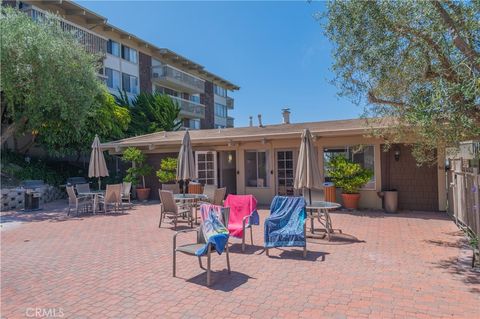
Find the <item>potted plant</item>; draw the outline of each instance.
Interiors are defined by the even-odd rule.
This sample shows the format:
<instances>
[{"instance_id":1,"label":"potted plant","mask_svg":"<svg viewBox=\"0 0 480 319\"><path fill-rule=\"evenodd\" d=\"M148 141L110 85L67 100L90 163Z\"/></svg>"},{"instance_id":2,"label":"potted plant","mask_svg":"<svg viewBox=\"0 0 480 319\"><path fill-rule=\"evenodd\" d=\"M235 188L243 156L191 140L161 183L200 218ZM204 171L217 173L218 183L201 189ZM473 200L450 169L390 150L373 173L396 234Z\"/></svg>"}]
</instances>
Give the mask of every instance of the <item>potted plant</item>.
<instances>
[{"instance_id":1,"label":"potted plant","mask_svg":"<svg viewBox=\"0 0 480 319\"><path fill-rule=\"evenodd\" d=\"M134 147L129 147L124 151L123 155L122 160L132 162L132 167L127 169L127 174L124 179L125 182L131 182L136 188L137 199L144 201L148 199L150 194L150 188L146 188L145 181L145 176L150 174L152 171L152 167L145 163L146 158L144 154L138 149ZM142 187L137 187L141 179Z\"/></svg>"},{"instance_id":2,"label":"potted plant","mask_svg":"<svg viewBox=\"0 0 480 319\"><path fill-rule=\"evenodd\" d=\"M161 183L162 183L162 189L165 189L164 184L172 184L176 182L176 177L177 159L172 157L168 157L161 160L160 167L156 172L156 175Z\"/></svg>"},{"instance_id":3,"label":"potted plant","mask_svg":"<svg viewBox=\"0 0 480 319\"><path fill-rule=\"evenodd\" d=\"M359 164L353 162L341 155L337 155L330 160L328 166L327 171L332 181L336 187L342 188L342 196L344 207L350 209L357 209L359 200L360 198L359 189L369 181L371 180L373 173L371 170L362 168Z\"/></svg>"}]
</instances>

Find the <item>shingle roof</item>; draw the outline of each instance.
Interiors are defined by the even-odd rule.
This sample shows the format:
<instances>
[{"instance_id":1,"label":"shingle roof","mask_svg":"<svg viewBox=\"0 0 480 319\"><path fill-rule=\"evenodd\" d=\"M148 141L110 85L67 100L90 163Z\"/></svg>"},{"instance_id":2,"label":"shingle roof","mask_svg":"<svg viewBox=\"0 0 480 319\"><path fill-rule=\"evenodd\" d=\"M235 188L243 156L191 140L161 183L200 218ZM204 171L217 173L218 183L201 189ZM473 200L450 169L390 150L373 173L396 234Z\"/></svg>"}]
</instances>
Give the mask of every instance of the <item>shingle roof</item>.
<instances>
[{"instance_id":1,"label":"shingle roof","mask_svg":"<svg viewBox=\"0 0 480 319\"><path fill-rule=\"evenodd\" d=\"M309 122L290 124L280 124L272 125L232 128L216 129L194 130L189 131L191 139L193 144L224 141L228 142L249 141L255 141L271 139L291 138L300 137L302 130L308 128L314 136L335 136L364 135L371 127L378 128L389 126L388 121L384 120L348 119L350 120L342 120L315 122ZM120 140L102 144L102 148L107 149L111 149L116 147L174 145L180 145L185 131L177 131L175 132L160 132L128 138Z\"/></svg>"}]
</instances>

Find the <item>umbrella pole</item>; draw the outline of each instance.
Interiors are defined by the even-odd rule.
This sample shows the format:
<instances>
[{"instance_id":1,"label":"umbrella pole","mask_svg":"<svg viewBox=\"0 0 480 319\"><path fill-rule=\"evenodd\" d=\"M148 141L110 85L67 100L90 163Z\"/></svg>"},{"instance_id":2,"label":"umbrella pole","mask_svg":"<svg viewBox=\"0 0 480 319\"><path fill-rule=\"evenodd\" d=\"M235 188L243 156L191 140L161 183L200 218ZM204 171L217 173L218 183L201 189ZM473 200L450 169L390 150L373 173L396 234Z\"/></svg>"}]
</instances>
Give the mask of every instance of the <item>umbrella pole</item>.
<instances>
[{"instance_id":1,"label":"umbrella pole","mask_svg":"<svg viewBox=\"0 0 480 319\"><path fill-rule=\"evenodd\" d=\"M101 177L98 177L98 190L101 190Z\"/></svg>"},{"instance_id":2,"label":"umbrella pole","mask_svg":"<svg viewBox=\"0 0 480 319\"><path fill-rule=\"evenodd\" d=\"M313 211L311 208L310 212L311 216L310 220L311 226L311 232L313 235L314 231L314 222ZM312 202L311 189L309 188L308 187L309 199L309 203L311 206Z\"/></svg>"}]
</instances>

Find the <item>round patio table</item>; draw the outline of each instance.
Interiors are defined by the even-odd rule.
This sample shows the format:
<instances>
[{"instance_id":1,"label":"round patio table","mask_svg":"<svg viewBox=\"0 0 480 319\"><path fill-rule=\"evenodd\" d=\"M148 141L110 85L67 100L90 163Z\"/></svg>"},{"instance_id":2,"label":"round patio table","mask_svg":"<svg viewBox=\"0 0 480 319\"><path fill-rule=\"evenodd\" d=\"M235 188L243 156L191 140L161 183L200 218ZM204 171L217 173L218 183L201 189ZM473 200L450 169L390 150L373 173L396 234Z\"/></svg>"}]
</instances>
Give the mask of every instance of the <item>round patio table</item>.
<instances>
[{"instance_id":1,"label":"round patio table","mask_svg":"<svg viewBox=\"0 0 480 319\"><path fill-rule=\"evenodd\" d=\"M92 197L93 201L93 206L92 210L94 215L98 209L99 200L98 198L99 196L103 196L105 195L105 191L101 190L96 190L98 191L80 192L79 191L78 195L83 196L88 196Z\"/></svg>"},{"instance_id":2,"label":"round patio table","mask_svg":"<svg viewBox=\"0 0 480 319\"><path fill-rule=\"evenodd\" d=\"M175 201L180 202L188 206L190 209L193 208L195 209L195 222L197 225L198 211L198 205L197 205L199 201L204 201L208 200L208 196L204 194L174 194L174 197Z\"/></svg>"},{"instance_id":3,"label":"round patio table","mask_svg":"<svg viewBox=\"0 0 480 319\"><path fill-rule=\"evenodd\" d=\"M315 216L320 223L324 226L327 239L330 241L330 234L334 232L334 231L330 215L329 216L329 211L335 210L341 207L341 205L337 203L333 202L323 201L314 201L306 205L307 213L307 218L309 218L311 223L311 233L314 234L314 222Z\"/></svg>"}]
</instances>

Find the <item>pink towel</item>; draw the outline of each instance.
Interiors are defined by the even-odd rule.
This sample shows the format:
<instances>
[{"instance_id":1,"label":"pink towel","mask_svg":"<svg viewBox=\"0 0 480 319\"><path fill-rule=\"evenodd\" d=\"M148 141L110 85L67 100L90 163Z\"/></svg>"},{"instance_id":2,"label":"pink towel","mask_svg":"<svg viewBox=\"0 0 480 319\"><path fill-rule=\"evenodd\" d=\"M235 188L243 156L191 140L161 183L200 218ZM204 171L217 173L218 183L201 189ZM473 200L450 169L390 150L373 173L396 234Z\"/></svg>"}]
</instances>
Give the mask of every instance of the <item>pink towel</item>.
<instances>
[{"instance_id":1,"label":"pink towel","mask_svg":"<svg viewBox=\"0 0 480 319\"><path fill-rule=\"evenodd\" d=\"M257 205L257 201L253 195L233 195L229 194L226 199L224 203L224 207L230 207L230 212L228 225L228 229L232 237L242 238L243 236L242 222L244 217L249 215L256 211ZM249 224L247 219L247 225Z\"/></svg>"}]
</instances>

